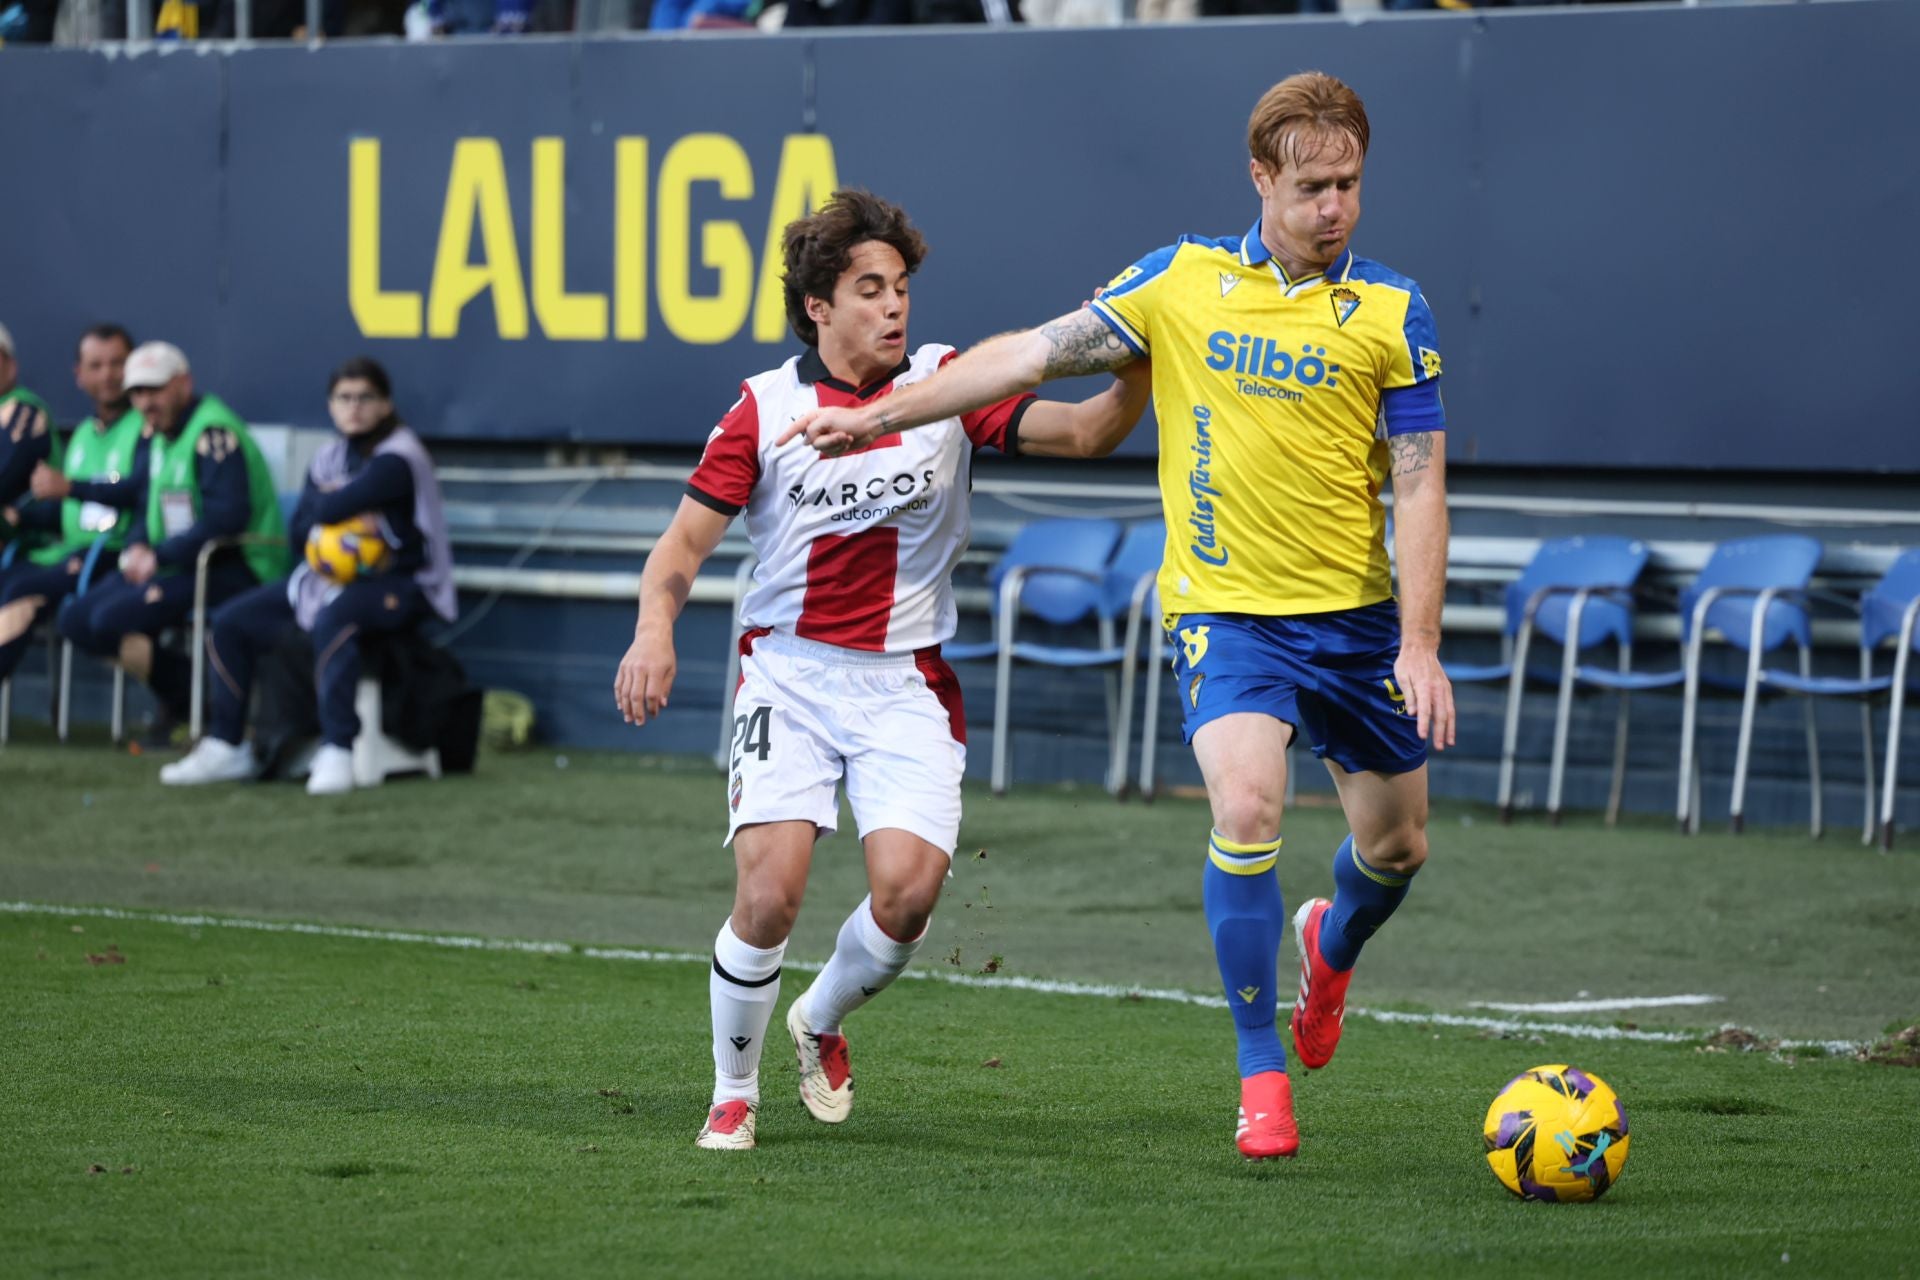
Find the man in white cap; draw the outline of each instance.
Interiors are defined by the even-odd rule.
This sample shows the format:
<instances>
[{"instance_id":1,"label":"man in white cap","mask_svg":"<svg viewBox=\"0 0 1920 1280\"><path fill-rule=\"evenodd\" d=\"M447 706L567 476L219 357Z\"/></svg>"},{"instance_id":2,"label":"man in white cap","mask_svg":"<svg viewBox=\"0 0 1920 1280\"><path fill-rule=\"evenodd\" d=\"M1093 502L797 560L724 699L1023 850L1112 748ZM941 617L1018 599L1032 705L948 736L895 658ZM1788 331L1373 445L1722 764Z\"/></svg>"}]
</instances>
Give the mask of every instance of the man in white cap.
<instances>
[{"instance_id":1,"label":"man in white cap","mask_svg":"<svg viewBox=\"0 0 1920 1280\"><path fill-rule=\"evenodd\" d=\"M152 643L160 632L185 620L193 607L196 563L202 548L214 539L240 539L214 552L209 564L205 604L211 607L257 584L287 574L291 561L271 473L243 421L217 397L197 393L185 354L166 342L147 342L136 348L126 360L122 382L149 430L145 490L139 494L118 572L76 599L61 619L61 632L82 651L115 661L147 683L161 706L148 737L152 745L167 745L174 726L190 716L191 665L187 657Z\"/></svg>"},{"instance_id":2,"label":"man in white cap","mask_svg":"<svg viewBox=\"0 0 1920 1280\"><path fill-rule=\"evenodd\" d=\"M35 464L58 458L51 414L42 399L17 383L18 367L14 339L6 327L0 324L0 508L13 508L27 491ZM7 541L16 523L0 519L0 542Z\"/></svg>"}]
</instances>

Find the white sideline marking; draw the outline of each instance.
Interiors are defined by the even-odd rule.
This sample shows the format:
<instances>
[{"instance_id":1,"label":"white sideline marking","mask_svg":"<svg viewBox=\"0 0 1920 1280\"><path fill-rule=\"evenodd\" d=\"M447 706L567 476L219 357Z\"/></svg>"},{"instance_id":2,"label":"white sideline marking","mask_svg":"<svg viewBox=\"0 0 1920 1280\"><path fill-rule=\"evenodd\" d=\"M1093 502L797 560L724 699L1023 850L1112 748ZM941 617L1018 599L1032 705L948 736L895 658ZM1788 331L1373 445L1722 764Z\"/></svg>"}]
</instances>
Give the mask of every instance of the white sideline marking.
<instances>
[{"instance_id":1,"label":"white sideline marking","mask_svg":"<svg viewBox=\"0 0 1920 1280\"><path fill-rule=\"evenodd\" d=\"M1643 1008L1704 1005L1721 1002L1724 997L1708 994L1685 994L1671 996L1633 997L1528 1003L1474 1002L1468 1007L1511 1013L1575 1013L1598 1012Z\"/></svg>"},{"instance_id":2,"label":"white sideline marking","mask_svg":"<svg viewBox=\"0 0 1920 1280\"><path fill-rule=\"evenodd\" d=\"M199 914L185 914L14 901L0 903L0 912L134 921L192 927L211 927L333 938L407 943L452 949L543 955L580 955L588 958L636 962L709 964L711 956L701 953L577 945L562 942L490 938L468 935L439 934ZM1346 1014L1379 1022L1483 1029L1507 1033L1553 1034L1582 1039L1663 1043L1690 1043L1705 1038L1697 1033L1632 1029L1592 1024L1511 1020L1484 1016L1378 1010L1349 1006ZM992 976L909 969L901 977L966 987L1018 990L1046 994L1112 999L1127 998L1211 1008L1226 1008L1225 998L1175 989L1072 982L1012 976ZM1861 1047L1857 1042L1836 1040L1781 1040L1781 1048L1821 1048L1830 1053L1850 1053ZM811 962L789 962L783 966L803 972L819 972L825 965Z\"/></svg>"}]
</instances>

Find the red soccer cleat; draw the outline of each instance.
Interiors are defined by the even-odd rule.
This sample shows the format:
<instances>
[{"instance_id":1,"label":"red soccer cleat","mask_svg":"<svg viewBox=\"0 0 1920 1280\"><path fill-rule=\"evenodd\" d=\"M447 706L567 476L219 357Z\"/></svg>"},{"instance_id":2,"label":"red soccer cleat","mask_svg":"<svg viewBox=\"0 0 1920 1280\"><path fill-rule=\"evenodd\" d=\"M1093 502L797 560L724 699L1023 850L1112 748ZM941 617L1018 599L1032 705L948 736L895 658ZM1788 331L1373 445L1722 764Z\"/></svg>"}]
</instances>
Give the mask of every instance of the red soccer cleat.
<instances>
[{"instance_id":1,"label":"red soccer cleat","mask_svg":"<svg viewBox=\"0 0 1920 1280\"><path fill-rule=\"evenodd\" d=\"M698 1147L716 1150L752 1150L756 1144L755 1134L757 1106L743 1099L734 1099L721 1102L713 1106L696 1141Z\"/></svg>"},{"instance_id":2,"label":"red soccer cleat","mask_svg":"<svg viewBox=\"0 0 1920 1280\"><path fill-rule=\"evenodd\" d=\"M1314 1069L1325 1067L1335 1053L1342 1032L1346 994L1352 971L1335 971L1322 957L1318 939L1331 902L1320 897L1304 903L1293 918L1301 967L1299 994L1290 1023L1297 1057L1304 1066Z\"/></svg>"},{"instance_id":3,"label":"red soccer cleat","mask_svg":"<svg viewBox=\"0 0 1920 1280\"><path fill-rule=\"evenodd\" d=\"M1284 1072L1270 1071L1243 1078L1241 1103L1235 1137L1236 1147L1247 1160L1255 1161L1294 1156L1298 1152L1299 1140L1293 1113L1290 1080Z\"/></svg>"},{"instance_id":4,"label":"red soccer cleat","mask_svg":"<svg viewBox=\"0 0 1920 1280\"><path fill-rule=\"evenodd\" d=\"M853 1101L853 1084L846 1038L838 1034L815 1034L810 1031L803 1009L804 993L790 1007L786 1023L797 1053L800 1097L810 1114L821 1123L838 1124L848 1119Z\"/></svg>"}]
</instances>

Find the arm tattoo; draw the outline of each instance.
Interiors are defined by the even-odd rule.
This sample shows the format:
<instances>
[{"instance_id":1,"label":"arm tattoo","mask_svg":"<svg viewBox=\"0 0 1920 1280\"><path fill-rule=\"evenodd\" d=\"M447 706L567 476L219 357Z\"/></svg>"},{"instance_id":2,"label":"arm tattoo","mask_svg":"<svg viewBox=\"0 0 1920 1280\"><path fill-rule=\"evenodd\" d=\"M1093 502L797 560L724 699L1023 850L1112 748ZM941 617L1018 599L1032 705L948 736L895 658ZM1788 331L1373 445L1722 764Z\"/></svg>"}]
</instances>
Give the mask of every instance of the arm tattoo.
<instances>
[{"instance_id":1,"label":"arm tattoo","mask_svg":"<svg viewBox=\"0 0 1920 1280\"><path fill-rule=\"evenodd\" d=\"M1135 359L1135 355L1101 319L1087 309L1060 318L1041 327L1040 332L1048 341L1049 349L1044 371L1044 378L1074 376L1112 370Z\"/></svg>"},{"instance_id":2,"label":"arm tattoo","mask_svg":"<svg viewBox=\"0 0 1920 1280\"><path fill-rule=\"evenodd\" d=\"M1434 432L1410 432L1389 437L1388 441L1391 457L1391 474L1397 478L1427 470L1430 465L1434 450Z\"/></svg>"}]
</instances>

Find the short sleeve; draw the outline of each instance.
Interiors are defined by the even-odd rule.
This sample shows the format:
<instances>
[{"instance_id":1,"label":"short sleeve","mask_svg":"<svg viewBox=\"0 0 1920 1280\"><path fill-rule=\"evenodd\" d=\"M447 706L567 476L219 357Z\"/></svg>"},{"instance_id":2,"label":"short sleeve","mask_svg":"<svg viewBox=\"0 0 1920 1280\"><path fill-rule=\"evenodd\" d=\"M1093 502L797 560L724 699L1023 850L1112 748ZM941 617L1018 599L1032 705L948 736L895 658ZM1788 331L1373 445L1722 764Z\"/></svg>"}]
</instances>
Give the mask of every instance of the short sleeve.
<instances>
[{"instance_id":1,"label":"short sleeve","mask_svg":"<svg viewBox=\"0 0 1920 1280\"><path fill-rule=\"evenodd\" d=\"M1090 305L1092 311L1108 324L1131 350L1142 356L1150 354L1154 315L1163 298L1165 277L1179 249L1178 244L1153 251L1124 270L1104 287Z\"/></svg>"},{"instance_id":2,"label":"short sleeve","mask_svg":"<svg viewBox=\"0 0 1920 1280\"><path fill-rule=\"evenodd\" d=\"M1402 327L1402 343L1391 359L1388 376L1382 386L1387 389L1411 386L1440 378L1442 368L1433 316L1424 296L1416 287L1409 294L1406 312Z\"/></svg>"},{"instance_id":3,"label":"short sleeve","mask_svg":"<svg viewBox=\"0 0 1920 1280\"><path fill-rule=\"evenodd\" d=\"M991 448L1008 455L1015 454L1019 422L1036 396L1030 393L1025 393L964 413L960 419L965 433L975 449ZM957 352L949 351L941 359L939 366L943 367L957 357Z\"/></svg>"},{"instance_id":4,"label":"short sleeve","mask_svg":"<svg viewBox=\"0 0 1920 1280\"><path fill-rule=\"evenodd\" d=\"M700 460L688 482L686 496L731 518L745 508L760 474L760 436L757 405L750 389L743 384L740 397L711 432Z\"/></svg>"},{"instance_id":5,"label":"short sleeve","mask_svg":"<svg viewBox=\"0 0 1920 1280\"><path fill-rule=\"evenodd\" d=\"M1029 392L964 414L961 421L968 437L976 449L991 448L1008 455L1015 453L1019 421L1037 397Z\"/></svg>"}]
</instances>

